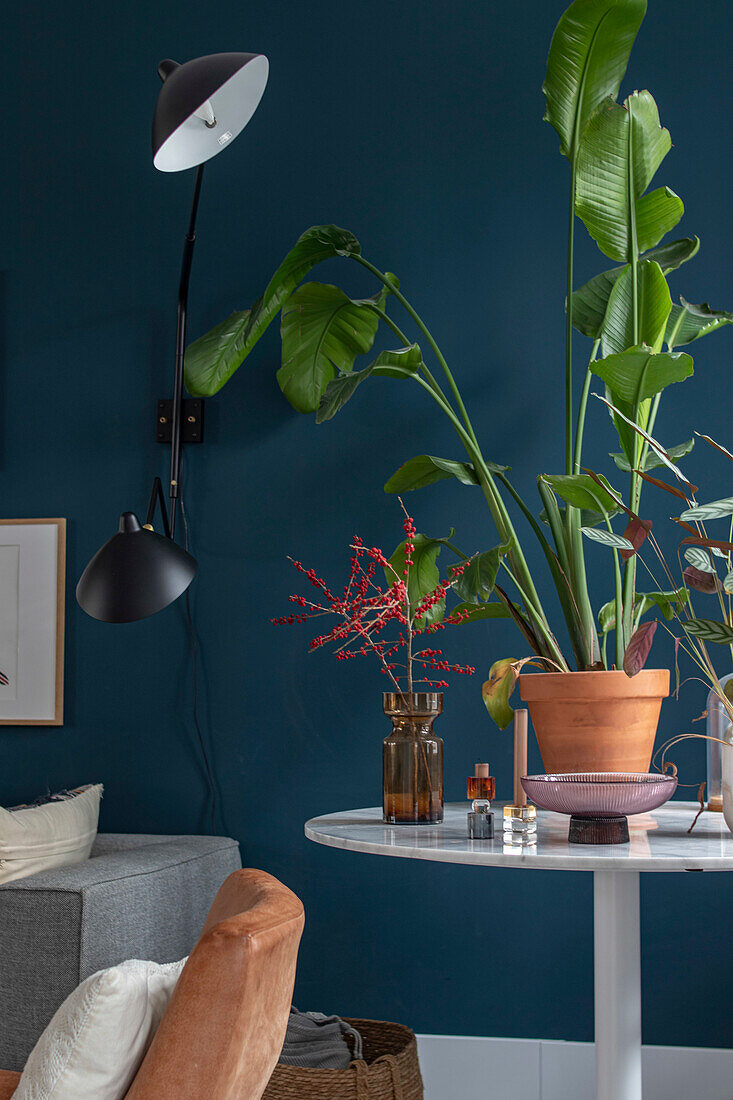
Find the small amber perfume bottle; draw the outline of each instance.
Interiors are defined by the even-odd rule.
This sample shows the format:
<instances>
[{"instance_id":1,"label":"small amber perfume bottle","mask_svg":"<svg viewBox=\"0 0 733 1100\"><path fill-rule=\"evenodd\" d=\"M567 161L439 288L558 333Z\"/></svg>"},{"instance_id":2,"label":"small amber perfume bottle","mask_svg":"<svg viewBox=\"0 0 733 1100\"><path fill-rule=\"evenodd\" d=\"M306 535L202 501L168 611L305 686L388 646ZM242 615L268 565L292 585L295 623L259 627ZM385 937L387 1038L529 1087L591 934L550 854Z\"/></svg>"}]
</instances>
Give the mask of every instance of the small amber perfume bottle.
<instances>
[{"instance_id":1,"label":"small amber perfume bottle","mask_svg":"<svg viewBox=\"0 0 733 1100\"><path fill-rule=\"evenodd\" d=\"M489 775L489 763L476 763L473 776L467 778L467 798L472 799L472 810L468 814L468 836L472 839L491 839L494 835L494 815L490 808L495 792L495 779Z\"/></svg>"}]
</instances>

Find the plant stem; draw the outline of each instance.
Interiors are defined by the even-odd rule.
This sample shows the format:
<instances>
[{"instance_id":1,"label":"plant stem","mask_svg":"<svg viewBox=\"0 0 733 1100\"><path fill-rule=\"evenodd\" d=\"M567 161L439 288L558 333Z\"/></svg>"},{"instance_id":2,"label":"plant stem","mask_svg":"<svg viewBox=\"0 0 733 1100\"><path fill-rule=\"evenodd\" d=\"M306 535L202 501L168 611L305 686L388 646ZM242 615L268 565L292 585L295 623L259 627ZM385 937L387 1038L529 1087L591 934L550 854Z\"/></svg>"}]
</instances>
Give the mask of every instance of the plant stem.
<instances>
[{"instance_id":1,"label":"plant stem","mask_svg":"<svg viewBox=\"0 0 733 1100\"><path fill-rule=\"evenodd\" d=\"M407 299L377 267L358 254L349 256L366 268L386 286L402 305L426 337L446 376L465 425L462 425L437 384L435 389L417 375L411 376L427 390L449 418L461 437L472 461L480 484L499 535L502 541L512 544L509 554L515 572L520 579L528 614L541 633L549 632L549 624L531 575L518 538L505 505L481 452L479 444L456 382L437 344L424 323ZM561 653L560 660L566 665Z\"/></svg>"},{"instance_id":2,"label":"plant stem","mask_svg":"<svg viewBox=\"0 0 733 1100\"><path fill-rule=\"evenodd\" d=\"M575 213L578 136L574 134L571 161L571 178L568 235L568 253L566 303L566 345L565 368L565 448L566 473L573 473L573 408L572 345L573 323L572 297L573 291Z\"/></svg>"},{"instance_id":3,"label":"plant stem","mask_svg":"<svg viewBox=\"0 0 733 1100\"><path fill-rule=\"evenodd\" d=\"M575 441L573 471L576 474L580 473L581 466L585 419L588 399L593 373L591 367L592 363L595 362L600 344L600 337L594 341L586 372L578 410Z\"/></svg>"},{"instance_id":4,"label":"plant stem","mask_svg":"<svg viewBox=\"0 0 733 1100\"><path fill-rule=\"evenodd\" d=\"M435 340L425 324L412 306L399 289L392 284L385 274L359 254L350 253L349 257L362 265L383 283L403 306L407 312L423 333L435 355L447 379L466 427L477 447L478 443L461 396L452 374Z\"/></svg>"}]
</instances>

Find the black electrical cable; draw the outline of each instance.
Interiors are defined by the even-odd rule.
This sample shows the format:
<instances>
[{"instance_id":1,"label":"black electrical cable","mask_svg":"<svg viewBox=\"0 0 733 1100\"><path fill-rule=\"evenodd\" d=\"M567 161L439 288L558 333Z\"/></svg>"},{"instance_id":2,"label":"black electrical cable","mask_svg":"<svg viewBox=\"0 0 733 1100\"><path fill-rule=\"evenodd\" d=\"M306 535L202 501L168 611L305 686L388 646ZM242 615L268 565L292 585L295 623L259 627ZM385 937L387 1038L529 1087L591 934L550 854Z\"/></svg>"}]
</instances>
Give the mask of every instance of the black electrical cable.
<instances>
[{"instance_id":1,"label":"black electrical cable","mask_svg":"<svg viewBox=\"0 0 733 1100\"><path fill-rule=\"evenodd\" d=\"M194 623L190 599L190 587L185 593L186 618L190 637L192 656L192 714L211 797L211 815L212 835L216 835L216 821L217 799L216 786L214 778L198 716L198 680L199 644ZM184 547L189 552L189 523L183 497L181 493L179 500L184 528Z\"/></svg>"}]
</instances>

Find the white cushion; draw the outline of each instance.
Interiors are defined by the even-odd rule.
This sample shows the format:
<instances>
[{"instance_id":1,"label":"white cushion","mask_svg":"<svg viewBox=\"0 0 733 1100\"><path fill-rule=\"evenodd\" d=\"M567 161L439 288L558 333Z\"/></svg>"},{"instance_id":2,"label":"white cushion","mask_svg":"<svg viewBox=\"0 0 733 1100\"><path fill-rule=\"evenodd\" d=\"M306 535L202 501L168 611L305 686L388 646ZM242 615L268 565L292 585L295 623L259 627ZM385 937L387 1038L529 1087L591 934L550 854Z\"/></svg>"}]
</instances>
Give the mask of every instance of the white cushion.
<instances>
[{"instance_id":1,"label":"white cushion","mask_svg":"<svg viewBox=\"0 0 733 1100\"><path fill-rule=\"evenodd\" d=\"M12 810L0 809L0 884L31 875L44 870L88 859L97 833L100 800L104 789L101 784L86 786L37 806L20 807Z\"/></svg>"},{"instance_id":2,"label":"white cushion","mask_svg":"<svg viewBox=\"0 0 733 1100\"><path fill-rule=\"evenodd\" d=\"M134 959L94 974L84 981L59 1008L32 1051L12 1100L122 1100L130 1085L157 1029L186 959L163 965Z\"/></svg>"}]
</instances>

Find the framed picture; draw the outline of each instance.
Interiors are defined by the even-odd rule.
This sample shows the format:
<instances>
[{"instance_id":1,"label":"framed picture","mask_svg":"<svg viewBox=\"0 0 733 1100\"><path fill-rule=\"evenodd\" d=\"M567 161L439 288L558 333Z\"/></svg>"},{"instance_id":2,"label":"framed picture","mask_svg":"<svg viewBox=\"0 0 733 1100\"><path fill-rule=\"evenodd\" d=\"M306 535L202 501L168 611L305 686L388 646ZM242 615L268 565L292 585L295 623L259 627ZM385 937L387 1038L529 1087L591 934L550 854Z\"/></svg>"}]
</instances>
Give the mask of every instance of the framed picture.
<instances>
[{"instance_id":1,"label":"framed picture","mask_svg":"<svg viewBox=\"0 0 733 1100\"><path fill-rule=\"evenodd\" d=\"M66 520L62 518L47 519L0 519L0 725L63 725L65 576Z\"/></svg>"}]
</instances>

